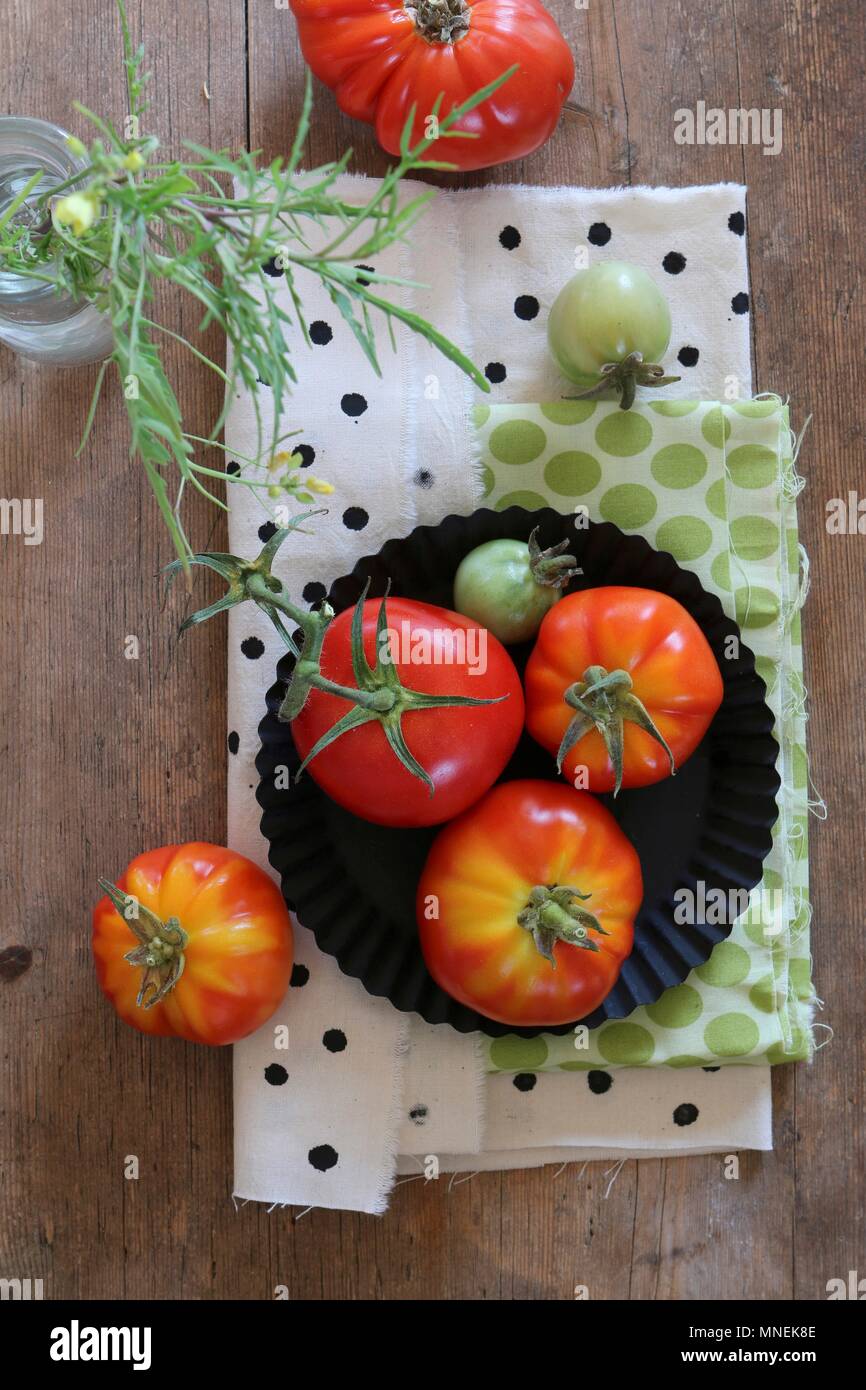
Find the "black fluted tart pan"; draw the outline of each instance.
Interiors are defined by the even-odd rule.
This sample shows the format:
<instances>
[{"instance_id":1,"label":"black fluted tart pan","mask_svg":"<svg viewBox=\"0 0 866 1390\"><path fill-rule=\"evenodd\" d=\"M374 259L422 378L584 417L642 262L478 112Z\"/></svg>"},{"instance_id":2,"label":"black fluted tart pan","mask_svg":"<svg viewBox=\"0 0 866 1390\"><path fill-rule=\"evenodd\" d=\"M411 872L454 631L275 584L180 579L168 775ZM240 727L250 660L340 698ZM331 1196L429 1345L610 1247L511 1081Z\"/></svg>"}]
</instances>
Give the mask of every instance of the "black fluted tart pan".
<instances>
[{"instance_id":1,"label":"black fluted tart pan","mask_svg":"<svg viewBox=\"0 0 866 1390\"><path fill-rule=\"evenodd\" d=\"M574 524L574 517L549 509L531 512L515 506L499 513L483 508L468 516L452 516L389 542L332 585L328 597L336 612L354 605L369 577L371 597L382 596L389 580L394 594L451 608L453 577L462 558L479 544L502 536L525 540L537 525L544 548L565 538L584 573L571 582L569 591L608 585L628 585L664 592L678 601L698 623L715 654L725 683L722 703L703 741L672 780L602 798L639 854L644 878L644 901L635 923L634 946L612 990L594 1013L582 1021L590 1026L629 1015L637 1006L651 1004L708 958L715 944L729 935L732 924L681 926L674 919L677 890L751 890L761 879L763 862L771 847L779 784L774 721L753 656L740 638L738 657L729 657L725 642L740 631L694 574L637 535L626 535L611 523ZM437 828L395 829L362 821L333 802L308 774L286 786L276 768L298 769L290 727L276 718L293 665L289 654L279 664L260 729L258 799L263 811L261 826L287 902L345 973L360 980L369 993L434 1024L448 1023L462 1033L479 1030L491 1036L570 1032L573 1024L552 1028L516 1028L490 1020L450 998L429 975L419 946L415 918L415 888ZM525 733L501 779L557 777L550 755ZM531 644L508 649L522 675ZM382 879L391 885L386 904L382 905Z\"/></svg>"}]
</instances>

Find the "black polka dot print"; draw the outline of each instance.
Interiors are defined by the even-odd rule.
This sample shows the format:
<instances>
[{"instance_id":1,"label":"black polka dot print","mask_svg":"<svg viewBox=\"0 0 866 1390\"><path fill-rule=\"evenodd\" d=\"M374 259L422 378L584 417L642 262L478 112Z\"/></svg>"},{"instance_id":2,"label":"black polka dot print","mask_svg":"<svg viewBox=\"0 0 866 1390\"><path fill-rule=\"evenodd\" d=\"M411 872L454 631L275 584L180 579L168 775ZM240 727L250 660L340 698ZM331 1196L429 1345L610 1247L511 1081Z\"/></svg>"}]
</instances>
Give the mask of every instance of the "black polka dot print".
<instances>
[{"instance_id":1,"label":"black polka dot print","mask_svg":"<svg viewBox=\"0 0 866 1390\"><path fill-rule=\"evenodd\" d=\"M521 234L518 229L510 225L506 225L499 234L499 240L502 246L507 250L513 250L520 246L522 239Z\"/></svg>"},{"instance_id":2,"label":"black polka dot print","mask_svg":"<svg viewBox=\"0 0 866 1390\"><path fill-rule=\"evenodd\" d=\"M290 988L301 988L307 984L310 978L309 969L304 965L296 962L293 966L290 981Z\"/></svg>"},{"instance_id":3,"label":"black polka dot print","mask_svg":"<svg viewBox=\"0 0 866 1390\"><path fill-rule=\"evenodd\" d=\"M238 754L240 740L239 739L239 734L235 731L228 733L227 744L229 752L234 755Z\"/></svg>"},{"instance_id":4,"label":"black polka dot print","mask_svg":"<svg viewBox=\"0 0 866 1390\"><path fill-rule=\"evenodd\" d=\"M685 367L693 367L697 365L700 355L698 349L692 346L685 346L678 352L677 359L680 364Z\"/></svg>"},{"instance_id":5,"label":"black polka dot print","mask_svg":"<svg viewBox=\"0 0 866 1390\"><path fill-rule=\"evenodd\" d=\"M322 1037L323 1046L331 1053L338 1053L344 1051L347 1046L347 1039L345 1033L341 1030L336 1028L327 1030Z\"/></svg>"},{"instance_id":6,"label":"black polka dot print","mask_svg":"<svg viewBox=\"0 0 866 1390\"><path fill-rule=\"evenodd\" d=\"M265 649L263 642L257 637L252 636L245 639L241 642L241 651L245 657L251 660L259 660L264 653Z\"/></svg>"},{"instance_id":7,"label":"black polka dot print","mask_svg":"<svg viewBox=\"0 0 866 1390\"><path fill-rule=\"evenodd\" d=\"M351 418L357 418L364 414L368 408L368 403L365 397L358 393L345 393L341 400L341 408L345 414Z\"/></svg>"},{"instance_id":8,"label":"black polka dot print","mask_svg":"<svg viewBox=\"0 0 866 1390\"><path fill-rule=\"evenodd\" d=\"M613 1083L613 1079L608 1072L597 1070L590 1070L587 1074L587 1083L590 1091L596 1095L601 1095L609 1091Z\"/></svg>"},{"instance_id":9,"label":"black polka dot print","mask_svg":"<svg viewBox=\"0 0 866 1390\"><path fill-rule=\"evenodd\" d=\"M239 476L241 472L241 468L239 463L235 461L231 461L227 464L226 471L230 476Z\"/></svg>"},{"instance_id":10,"label":"black polka dot print","mask_svg":"<svg viewBox=\"0 0 866 1390\"><path fill-rule=\"evenodd\" d=\"M357 283L363 287L369 287L371 283L369 279L362 275L357 275ZM375 274L375 268L368 265L356 265L355 269L359 271L366 271L372 274Z\"/></svg>"},{"instance_id":11,"label":"black polka dot print","mask_svg":"<svg viewBox=\"0 0 866 1390\"><path fill-rule=\"evenodd\" d=\"M702 1071L709 1073L714 1073L719 1071L721 1067L715 1066L702 1067Z\"/></svg>"},{"instance_id":12,"label":"black polka dot print","mask_svg":"<svg viewBox=\"0 0 866 1390\"><path fill-rule=\"evenodd\" d=\"M329 1144L321 1144L309 1150L308 1157L309 1162L317 1171L325 1172L336 1166L338 1162L338 1155L335 1149Z\"/></svg>"},{"instance_id":13,"label":"black polka dot print","mask_svg":"<svg viewBox=\"0 0 866 1390\"><path fill-rule=\"evenodd\" d=\"M285 1067L277 1063L273 1063L265 1068L264 1073L265 1080L272 1086L283 1086L288 1080L288 1073Z\"/></svg>"},{"instance_id":14,"label":"black polka dot print","mask_svg":"<svg viewBox=\"0 0 866 1390\"><path fill-rule=\"evenodd\" d=\"M429 1111L426 1105L420 1103L413 1106L409 1112L409 1117L413 1124L420 1126L425 1124L429 1115Z\"/></svg>"},{"instance_id":15,"label":"black polka dot print","mask_svg":"<svg viewBox=\"0 0 866 1390\"><path fill-rule=\"evenodd\" d=\"M284 268L278 265L275 257L271 257L261 265L264 273L273 278L278 278L284 276L285 272Z\"/></svg>"},{"instance_id":16,"label":"black polka dot print","mask_svg":"<svg viewBox=\"0 0 866 1390\"><path fill-rule=\"evenodd\" d=\"M316 459L316 452L314 448L308 444L300 444L295 446L292 452L293 456L292 463L296 462L295 456L299 456L297 460L297 466L304 468L310 467Z\"/></svg>"},{"instance_id":17,"label":"black polka dot print","mask_svg":"<svg viewBox=\"0 0 866 1390\"><path fill-rule=\"evenodd\" d=\"M683 1103L676 1108L673 1113L673 1120L676 1125L683 1127L693 1124L697 1119L699 1113L697 1107L690 1103Z\"/></svg>"},{"instance_id":18,"label":"black polka dot print","mask_svg":"<svg viewBox=\"0 0 866 1390\"><path fill-rule=\"evenodd\" d=\"M325 321L317 320L309 325L309 335L312 343L318 346L325 346L331 342L333 338L333 330Z\"/></svg>"},{"instance_id":19,"label":"black polka dot print","mask_svg":"<svg viewBox=\"0 0 866 1390\"><path fill-rule=\"evenodd\" d=\"M664 258L662 262L663 267L666 272L673 275L678 275L685 269L686 263L686 257L680 253L675 251L670 251Z\"/></svg>"},{"instance_id":20,"label":"black polka dot print","mask_svg":"<svg viewBox=\"0 0 866 1390\"><path fill-rule=\"evenodd\" d=\"M528 295L522 295L517 297L514 303L514 311L516 316L520 319L526 321L534 320L538 315L540 308L539 301L534 296Z\"/></svg>"},{"instance_id":21,"label":"black polka dot print","mask_svg":"<svg viewBox=\"0 0 866 1390\"><path fill-rule=\"evenodd\" d=\"M741 292L732 297L731 306L734 313L740 315L746 314L749 309L749 295L745 292Z\"/></svg>"},{"instance_id":22,"label":"black polka dot print","mask_svg":"<svg viewBox=\"0 0 866 1390\"><path fill-rule=\"evenodd\" d=\"M267 543L277 531L277 526L273 521L268 521L258 528L258 534L259 538L263 543Z\"/></svg>"},{"instance_id":23,"label":"black polka dot print","mask_svg":"<svg viewBox=\"0 0 866 1390\"><path fill-rule=\"evenodd\" d=\"M743 236L745 231L745 218L742 212L738 211L731 214L728 219L728 227L731 232L739 236Z\"/></svg>"},{"instance_id":24,"label":"black polka dot print","mask_svg":"<svg viewBox=\"0 0 866 1390\"><path fill-rule=\"evenodd\" d=\"M413 481L415 485L424 490L430 490L433 486L435 481L434 476L430 470L425 468L419 468L413 476Z\"/></svg>"},{"instance_id":25,"label":"black polka dot print","mask_svg":"<svg viewBox=\"0 0 866 1390\"><path fill-rule=\"evenodd\" d=\"M349 507L343 514L343 523L348 529L358 531L364 529L367 525L369 521L369 515L365 509L360 507Z\"/></svg>"},{"instance_id":26,"label":"black polka dot print","mask_svg":"<svg viewBox=\"0 0 866 1390\"><path fill-rule=\"evenodd\" d=\"M498 384L502 382L506 379L507 373L505 366L498 362L489 362L485 368L485 376L492 384Z\"/></svg>"},{"instance_id":27,"label":"black polka dot print","mask_svg":"<svg viewBox=\"0 0 866 1390\"><path fill-rule=\"evenodd\" d=\"M612 233L610 228L605 222L597 222L590 226L587 236L588 241L592 244L599 247L605 246L610 241Z\"/></svg>"},{"instance_id":28,"label":"black polka dot print","mask_svg":"<svg viewBox=\"0 0 866 1390\"><path fill-rule=\"evenodd\" d=\"M536 1086L537 1078L535 1074L531 1073L517 1073L513 1079L513 1084L515 1088L522 1092L529 1092Z\"/></svg>"},{"instance_id":29,"label":"black polka dot print","mask_svg":"<svg viewBox=\"0 0 866 1390\"><path fill-rule=\"evenodd\" d=\"M321 582L315 581L311 581L306 584L302 592L302 596L307 603L312 605L321 601L326 597L326 588Z\"/></svg>"},{"instance_id":30,"label":"black polka dot print","mask_svg":"<svg viewBox=\"0 0 866 1390\"><path fill-rule=\"evenodd\" d=\"M263 386L270 388L271 383L265 379L257 375L256 379L257 383Z\"/></svg>"}]
</instances>

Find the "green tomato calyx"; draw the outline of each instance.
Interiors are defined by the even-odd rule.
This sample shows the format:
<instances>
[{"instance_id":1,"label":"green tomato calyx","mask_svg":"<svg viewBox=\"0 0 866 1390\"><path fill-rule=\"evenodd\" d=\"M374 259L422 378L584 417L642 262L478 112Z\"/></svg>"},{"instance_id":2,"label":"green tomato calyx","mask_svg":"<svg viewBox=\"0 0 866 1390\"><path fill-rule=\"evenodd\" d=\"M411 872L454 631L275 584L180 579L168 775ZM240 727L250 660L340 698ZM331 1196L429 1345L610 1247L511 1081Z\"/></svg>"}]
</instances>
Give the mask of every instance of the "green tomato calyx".
<instances>
[{"instance_id":1,"label":"green tomato calyx","mask_svg":"<svg viewBox=\"0 0 866 1390\"><path fill-rule=\"evenodd\" d=\"M363 612L369 589L369 580L355 606L351 628L351 652L355 686L344 686L327 678L321 671L322 644L336 611L324 600L315 611L296 606L282 581L271 570L281 544L303 521L321 513L313 512L296 515L287 526L276 531L253 562L231 554L205 553L191 557L188 563L212 569L226 581L229 589L219 601L189 616L181 626L181 632L243 602L253 601L272 623L296 663L278 716L282 722L292 722L302 711L313 688L348 700L354 707L326 731L303 760L298 777L314 757L348 731L379 719L390 747L405 769L428 785L431 796L436 791L431 777L409 751L402 728L402 716L415 710L501 703L508 695L486 699L456 695L432 695L403 686L395 662L388 657L387 590L379 609L376 637L377 660L372 668L366 658L363 643ZM168 567L169 581L180 571L181 561L173 561ZM287 618L301 630L298 640L288 630L283 618Z\"/></svg>"},{"instance_id":2,"label":"green tomato calyx","mask_svg":"<svg viewBox=\"0 0 866 1390\"><path fill-rule=\"evenodd\" d=\"M680 376L666 376L664 367L658 364L644 362L642 352L636 351L629 354L619 362L607 363L602 367L599 381L589 388L565 399L587 399L611 392L618 392L620 396L619 404L621 409L630 409L634 402L637 386L656 388L679 382Z\"/></svg>"},{"instance_id":3,"label":"green tomato calyx","mask_svg":"<svg viewBox=\"0 0 866 1390\"><path fill-rule=\"evenodd\" d=\"M592 895L581 893L577 888L553 884L532 887L527 905L518 915L517 920L520 926L531 932L537 951L555 967L554 946L558 941L597 953L600 947L589 936L590 931L603 935L609 935L596 916L580 905Z\"/></svg>"},{"instance_id":4,"label":"green tomato calyx","mask_svg":"<svg viewBox=\"0 0 866 1390\"><path fill-rule=\"evenodd\" d=\"M164 922L151 910L131 895L124 893L108 880L98 879L99 885L140 943L135 949L125 954L124 958L131 966L143 970L136 1002L138 1006L148 1009L163 1000L177 984L185 967L185 953L188 937L177 918L171 917Z\"/></svg>"},{"instance_id":5,"label":"green tomato calyx","mask_svg":"<svg viewBox=\"0 0 866 1390\"><path fill-rule=\"evenodd\" d=\"M556 545L544 550L540 548L537 538L538 527L531 532L528 542L530 569L535 582L541 586L559 589L564 589L573 578L583 573L574 556L567 554L568 541L564 540Z\"/></svg>"},{"instance_id":6,"label":"green tomato calyx","mask_svg":"<svg viewBox=\"0 0 866 1390\"><path fill-rule=\"evenodd\" d=\"M659 743L668 755L672 777L676 772L673 754L641 701L632 692L632 679L625 670L607 671L603 666L595 665L586 669L582 680L571 685L563 692L563 699L576 713L564 733L557 755L557 768L561 772L565 758L584 735L594 728L601 734L615 774L614 797L621 790L623 771L624 726L627 721L635 723Z\"/></svg>"}]
</instances>

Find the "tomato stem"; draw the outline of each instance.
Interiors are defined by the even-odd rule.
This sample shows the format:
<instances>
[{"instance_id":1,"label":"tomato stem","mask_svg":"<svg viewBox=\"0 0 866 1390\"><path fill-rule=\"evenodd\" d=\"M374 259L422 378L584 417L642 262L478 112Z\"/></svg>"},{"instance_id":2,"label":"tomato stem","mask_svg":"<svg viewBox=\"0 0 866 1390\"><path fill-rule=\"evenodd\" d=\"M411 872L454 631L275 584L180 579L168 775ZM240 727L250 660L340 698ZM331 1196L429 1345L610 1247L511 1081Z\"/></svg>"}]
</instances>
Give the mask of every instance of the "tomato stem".
<instances>
[{"instance_id":1,"label":"tomato stem","mask_svg":"<svg viewBox=\"0 0 866 1390\"><path fill-rule=\"evenodd\" d=\"M637 386L657 388L680 381L680 376L666 376L664 367L658 364L644 362L642 353L636 351L629 354L619 362L608 363L602 366L600 380L590 387L564 399L587 399L611 392L619 392L621 409L630 409L634 403Z\"/></svg>"},{"instance_id":2,"label":"tomato stem","mask_svg":"<svg viewBox=\"0 0 866 1390\"><path fill-rule=\"evenodd\" d=\"M176 917L170 917L165 922L132 895L123 892L108 880L98 879L99 884L140 944L135 949L125 954L124 959L131 965L143 971L136 1002L139 1007L149 1009L166 997L178 982L185 968L185 950L189 939Z\"/></svg>"},{"instance_id":3,"label":"tomato stem","mask_svg":"<svg viewBox=\"0 0 866 1390\"><path fill-rule=\"evenodd\" d=\"M621 790L623 772L624 725L627 721L635 723L657 741L668 755L672 777L676 772L673 754L642 702L632 692L632 680L627 671L621 669L608 672L602 665L587 667L581 681L574 683L563 692L563 700L576 711L563 736L557 755L557 768L561 772L565 758L578 742L594 727L601 734L615 775L614 797Z\"/></svg>"},{"instance_id":4,"label":"tomato stem","mask_svg":"<svg viewBox=\"0 0 866 1390\"><path fill-rule=\"evenodd\" d=\"M599 948L589 935L590 930L602 935L609 935L597 917L581 905L591 897L568 885L536 885L532 888L527 905L518 915L518 924L531 932L536 949L555 967L554 945L559 941L583 949L598 952Z\"/></svg>"},{"instance_id":5,"label":"tomato stem","mask_svg":"<svg viewBox=\"0 0 866 1390\"><path fill-rule=\"evenodd\" d=\"M565 553L569 543L566 539L548 549L542 550L537 539L539 528L536 527L529 536L528 545L531 572L536 583L542 586L564 589L573 578L583 573L574 556Z\"/></svg>"}]
</instances>

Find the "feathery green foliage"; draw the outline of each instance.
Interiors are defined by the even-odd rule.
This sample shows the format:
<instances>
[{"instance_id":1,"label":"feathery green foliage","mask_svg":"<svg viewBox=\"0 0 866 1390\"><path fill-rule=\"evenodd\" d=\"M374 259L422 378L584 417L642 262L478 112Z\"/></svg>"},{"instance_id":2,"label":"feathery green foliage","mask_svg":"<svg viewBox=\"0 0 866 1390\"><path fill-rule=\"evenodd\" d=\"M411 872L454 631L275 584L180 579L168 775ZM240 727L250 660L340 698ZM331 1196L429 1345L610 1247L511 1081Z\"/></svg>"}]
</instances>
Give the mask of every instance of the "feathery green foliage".
<instances>
[{"instance_id":1,"label":"feathery green foliage","mask_svg":"<svg viewBox=\"0 0 866 1390\"><path fill-rule=\"evenodd\" d=\"M291 352L309 338L301 300L305 274L320 279L377 373L381 374L373 317L384 318L394 344L394 322L402 322L429 341L487 392L489 385L480 370L434 326L386 296L389 287L413 283L358 267L410 232L435 190L427 190L401 204L399 183L408 173L452 167L424 157L436 138L461 135L453 127L513 74L513 68L440 120L437 101L431 137L411 146L414 107L403 131L400 159L376 186L366 204L355 206L339 198L334 188L351 155L301 176L300 165L310 126L312 99L310 80L290 155L261 168L256 154L215 151L187 143L187 158L169 161L161 158L158 138L144 131L146 75L143 48L133 47L123 0L118 0L130 108L122 131L83 106L76 106L97 132L89 148L74 138L71 146L87 167L40 198L37 216L25 223L11 206L0 221L0 262L5 270L55 283L58 293L92 304L110 318L114 349L100 370L81 448L87 440L108 368L113 364L120 376L131 430L131 454L141 459L184 570L193 554L181 520L184 491L190 485L224 508L225 504L211 489L214 479L256 488L306 504L329 486L300 473L292 453L278 447L301 429L279 434L295 378ZM185 432L179 404L163 363L163 345L168 338L180 341L195 359L223 379L226 402L240 383L250 392L258 417L257 453L239 477L199 462L195 445L218 447L226 406L205 440ZM196 300L201 308L200 332L218 323L230 347L227 369L159 321L153 303L158 282L168 282ZM264 381L273 391L273 422L267 427L261 415L256 385ZM283 271L291 305L288 313L277 300ZM28 187L19 194L18 206L34 191Z\"/></svg>"}]
</instances>

